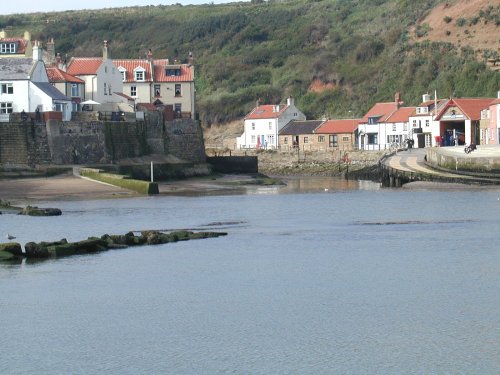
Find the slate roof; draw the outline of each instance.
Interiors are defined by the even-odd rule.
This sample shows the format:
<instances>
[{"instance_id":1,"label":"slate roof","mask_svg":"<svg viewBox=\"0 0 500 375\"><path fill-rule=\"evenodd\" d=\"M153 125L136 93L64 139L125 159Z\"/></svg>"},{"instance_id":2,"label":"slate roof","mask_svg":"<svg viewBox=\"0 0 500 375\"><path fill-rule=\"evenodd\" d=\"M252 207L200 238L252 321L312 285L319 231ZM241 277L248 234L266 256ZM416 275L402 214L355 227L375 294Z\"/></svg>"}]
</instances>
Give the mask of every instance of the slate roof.
<instances>
[{"instance_id":1,"label":"slate roof","mask_svg":"<svg viewBox=\"0 0 500 375\"><path fill-rule=\"evenodd\" d=\"M32 58L0 58L0 80L26 80L30 77L35 63Z\"/></svg>"},{"instance_id":2,"label":"slate roof","mask_svg":"<svg viewBox=\"0 0 500 375\"><path fill-rule=\"evenodd\" d=\"M71 99L66 96L57 89L50 83L40 82L34 82L32 83L36 86L46 94L52 98L52 99L57 100L71 101Z\"/></svg>"},{"instance_id":3,"label":"slate roof","mask_svg":"<svg viewBox=\"0 0 500 375\"><path fill-rule=\"evenodd\" d=\"M356 130L361 119L338 119L336 120L329 120L322 123L320 127L316 129L315 134L351 134Z\"/></svg>"},{"instance_id":4,"label":"slate roof","mask_svg":"<svg viewBox=\"0 0 500 375\"><path fill-rule=\"evenodd\" d=\"M85 57L83 58L80 57L76 58L72 58L68 64L67 73L74 76L81 75L93 75L97 74L97 71L101 65L103 61L102 57Z\"/></svg>"},{"instance_id":5,"label":"slate roof","mask_svg":"<svg viewBox=\"0 0 500 375\"><path fill-rule=\"evenodd\" d=\"M245 118L246 119L266 119L277 118L289 107L286 105L280 105L279 107L279 111L274 111L275 106L277 105L260 105L252 110Z\"/></svg>"},{"instance_id":6,"label":"slate roof","mask_svg":"<svg viewBox=\"0 0 500 375\"><path fill-rule=\"evenodd\" d=\"M47 67L46 69L49 80L51 83L62 82L80 83L84 83L84 81L67 73L56 67Z\"/></svg>"},{"instance_id":7,"label":"slate roof","mask_svg":"<svg viewBox=\"0 0 500 375\"><path fill-rule=\"evenodd\" d=\"M316 128L317 128L324 122L321 120L308 120L302 121L292 120L284 126L279 133L279 135L292 135L309 134L313 134Z\"/></svg>"}]
</instances>

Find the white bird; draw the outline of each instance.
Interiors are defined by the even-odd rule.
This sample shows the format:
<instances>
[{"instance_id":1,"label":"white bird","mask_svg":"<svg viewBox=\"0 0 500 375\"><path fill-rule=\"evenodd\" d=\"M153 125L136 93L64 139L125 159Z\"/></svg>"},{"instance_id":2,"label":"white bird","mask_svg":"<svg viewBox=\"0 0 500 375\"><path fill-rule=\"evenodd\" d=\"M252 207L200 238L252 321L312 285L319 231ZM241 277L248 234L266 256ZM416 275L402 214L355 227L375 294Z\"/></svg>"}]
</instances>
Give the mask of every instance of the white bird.
<instances>
[{"instance_id":1,"label":"white bird","mask_svg":"<svg viewBox=\"0 0 500 375\"><path fill-rule=\"evenodd\" d=\"M330 189L326 188L324 190L325 192L329 190Z\"/></svg>"},{"instance_id":2,"label":"white bird","mask_svg":"<svg viewBox=\"0 0 500 375\"><path fill-rule=\"evenodd\" d=\"M7 234L6 237L9 241L10 240L17 238L16 237L10 234Z\"/></svg>"}]
</instances>

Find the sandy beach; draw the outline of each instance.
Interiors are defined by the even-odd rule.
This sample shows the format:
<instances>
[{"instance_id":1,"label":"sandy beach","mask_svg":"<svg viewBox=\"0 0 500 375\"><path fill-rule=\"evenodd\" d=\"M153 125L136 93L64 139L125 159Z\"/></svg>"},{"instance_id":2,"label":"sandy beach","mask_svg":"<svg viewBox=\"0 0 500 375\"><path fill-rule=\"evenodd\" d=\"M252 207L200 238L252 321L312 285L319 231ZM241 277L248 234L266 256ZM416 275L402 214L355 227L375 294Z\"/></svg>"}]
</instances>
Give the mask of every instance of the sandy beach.
<instances>
[{"instance_id":1,"label":"sandy beach","mask_svg":"<svg viewBox=\"0 0 500 375\"><path fill-rule=\"evenodd\" d=\"M14 205L17 204L29 204L35 202L51 200L93 199L137 196L137 193L122 188L101 183L69 175L43 178L31 178L0 180L0 200L9 202Z\"/></svg>"}]
</instances>

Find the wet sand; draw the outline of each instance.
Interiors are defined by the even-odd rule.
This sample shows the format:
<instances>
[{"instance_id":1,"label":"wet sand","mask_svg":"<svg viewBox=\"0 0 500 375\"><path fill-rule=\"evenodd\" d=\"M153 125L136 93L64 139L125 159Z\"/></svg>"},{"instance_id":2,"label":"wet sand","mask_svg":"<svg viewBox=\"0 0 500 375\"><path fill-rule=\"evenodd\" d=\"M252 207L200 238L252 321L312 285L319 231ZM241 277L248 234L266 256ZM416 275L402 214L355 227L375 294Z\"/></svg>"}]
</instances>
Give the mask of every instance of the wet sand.
<instances>
[{"instance_id":1,"label":"wet sand","mask_svg":"<svg viewBox=\"0 0 500 375\"><path fill-rule=\"evenodd\" d=\"M9 202L14 205L21 203L29 204L32 202L58 200L94 199L138 196L135 192L118 187L69 175L55 177L0 180L0 200Z\"/></svg>"}]
</instances>

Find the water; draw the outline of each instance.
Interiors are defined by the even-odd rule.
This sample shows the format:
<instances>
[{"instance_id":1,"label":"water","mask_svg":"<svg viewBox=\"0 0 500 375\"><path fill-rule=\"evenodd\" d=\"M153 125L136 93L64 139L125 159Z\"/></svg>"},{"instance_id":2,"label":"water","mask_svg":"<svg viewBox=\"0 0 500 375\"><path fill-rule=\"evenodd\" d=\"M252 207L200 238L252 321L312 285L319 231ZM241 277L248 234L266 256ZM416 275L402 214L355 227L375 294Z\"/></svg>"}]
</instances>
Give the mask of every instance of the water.
<instances>
[{"instance_id":1,"label":"water","mask_svg":"<svg viewBox=\"0 0 500 375\"><path fill-rule=\"evenodd\" d=\"M424 373L499 374L500 364L500 255L500 190L419 191L379 189L372 183L347 183L329 179L296 179L286 188L254 188L246 195L170 197L47 203L63 209L62 217L36 218L0 214L0 233L15 233L21 242L58 239L79 240L91 235L124 233L130 230L200 228L227 231L226 237L112 251L42 262L0 265L0 374L420 374Z\"/></svg>"}]
</instances>

